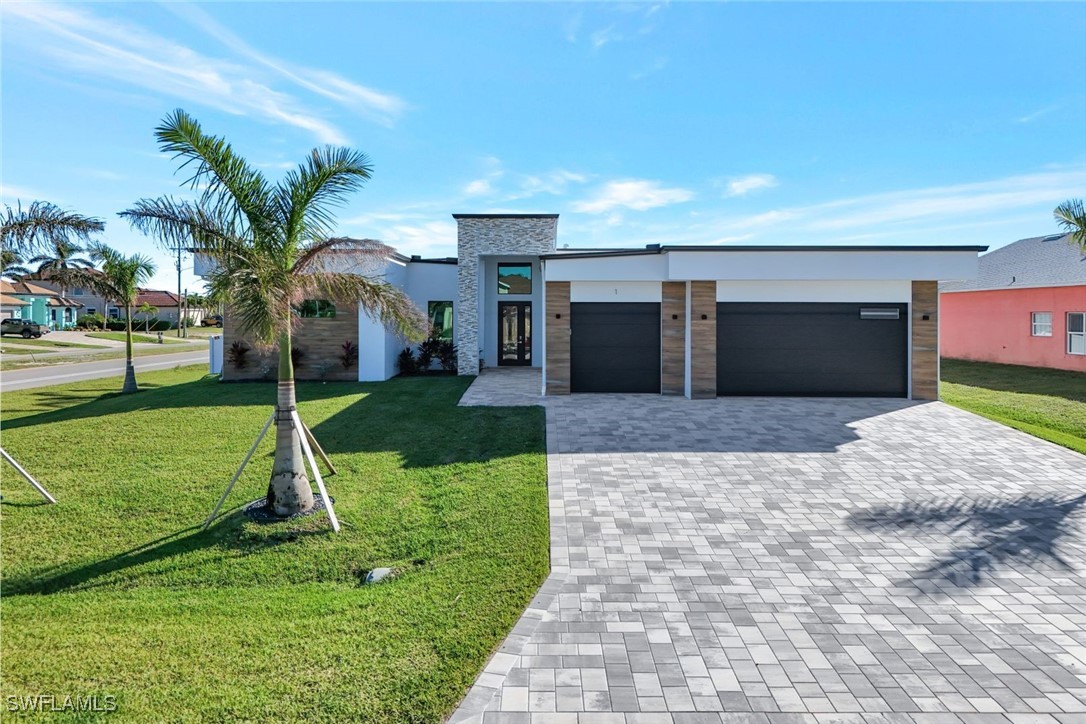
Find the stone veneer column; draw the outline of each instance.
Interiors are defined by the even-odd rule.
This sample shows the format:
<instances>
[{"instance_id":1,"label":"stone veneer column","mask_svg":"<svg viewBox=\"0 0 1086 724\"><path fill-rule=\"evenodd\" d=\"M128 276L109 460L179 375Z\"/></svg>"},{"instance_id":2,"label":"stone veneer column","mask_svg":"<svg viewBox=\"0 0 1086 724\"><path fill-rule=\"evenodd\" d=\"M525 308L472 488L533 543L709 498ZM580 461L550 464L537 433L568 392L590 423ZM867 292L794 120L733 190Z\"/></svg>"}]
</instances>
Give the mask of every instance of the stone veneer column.
<instances>
[{"instance_id":1,"label":"stone veneer column","mask_svg":"<svg viewBox=\"0 0 1086 724\"><path fill-rule=\"evenodd\" d=\"M458 352L458 375L477 375L479 370L479 260L482 255L539 255L554 252L556 247L557 214L525 215L488 215L454 214L458 227L458 292L455 333Z\"/></svg>"},{"instance_id":2,"label":"stone veneer column","mask_svg":"<svg viewBox=\"0 0 1086 724\"><path fill-rule=\"evenodd\" d=\"M662 283L661 328L661 393L665 395L685 395L686 337L686 305L687 283L668 281Z\"/></svg>"},{"instance_id":3,"label":"stone veneer column","mask_svg":"<svg viewBox=\"0 0 1086 724\"><path fill-rule=\"evenodd\" d=\"M912 380L911 398L918 400L939 400L938 306L938 283L934 281L913 281L911 299L911 370Z\"/></svg>"},{"instance_id":4,"label":"stone veneer column","mask_svg":"<svg viewBox=\"0 0 1086 724\"><path fill-rule=\"evenodd\" d=\"M571 390L570 385L570 282L546 282L545 328L546 332L546 395L569 395Z\"/></svg>"},{"instance_id":5,"label":"stone veneer column","mask_svg":"<svg viewBox=\"0 0 1086 724\"><path fill-rule=\"evenodd\" d=\"M717 345L716 288L718 284L714 281L692 281L690 285L690 328L691 380L690 395L692 399L716 398L717 394L716 365Z\"/></svg>"}]
</instances>

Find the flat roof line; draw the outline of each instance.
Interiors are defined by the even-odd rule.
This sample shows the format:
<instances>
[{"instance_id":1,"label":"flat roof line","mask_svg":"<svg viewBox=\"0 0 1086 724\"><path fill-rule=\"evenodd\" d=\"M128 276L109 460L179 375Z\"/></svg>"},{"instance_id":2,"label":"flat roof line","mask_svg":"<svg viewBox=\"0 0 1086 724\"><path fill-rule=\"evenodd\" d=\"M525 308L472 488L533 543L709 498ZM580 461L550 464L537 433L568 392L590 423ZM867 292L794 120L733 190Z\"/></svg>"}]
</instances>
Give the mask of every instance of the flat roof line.
<instances>
[{"instance_id":1,"label":"flat roof line","mask_svg":"<svg viewBox=\"0 0 1086 724\"><path fill-rule=\"evenodd\" d=\"M452 213L453 219L500 219L507 218L511 219L522 218L558 218L559 214L504 213L486 214L462 213Z\"/></svg>"}]
</instances>

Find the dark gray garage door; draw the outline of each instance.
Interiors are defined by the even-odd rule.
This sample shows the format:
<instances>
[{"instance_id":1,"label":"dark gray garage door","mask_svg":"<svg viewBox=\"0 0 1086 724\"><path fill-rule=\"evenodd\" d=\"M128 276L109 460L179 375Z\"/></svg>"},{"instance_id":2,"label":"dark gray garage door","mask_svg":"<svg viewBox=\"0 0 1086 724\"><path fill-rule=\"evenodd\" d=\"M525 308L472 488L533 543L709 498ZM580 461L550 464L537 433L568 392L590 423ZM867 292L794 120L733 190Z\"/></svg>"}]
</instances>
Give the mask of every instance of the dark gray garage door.
<instances>
[{"instance_id":1,"label":"dark gray garage door","mask_svg":"<svg viewBox=\"0 0 1086 724\"><path fill-rule=\"evenodd\" d=\"M907 304L777 303L718 303L717 358L717 394L726 395L864 396L905 397L907 382Z\"/></svg>"},{"instance_id":2,"label":"dark gray garage door","mask_svg":"<svg viewBox=\"0 0 1086 724\"><path fill-rule=\"evenodd\" d=\"M660 305L656 303L571 303L571 392L660 392Z\"/></svg>"}]
</instances>

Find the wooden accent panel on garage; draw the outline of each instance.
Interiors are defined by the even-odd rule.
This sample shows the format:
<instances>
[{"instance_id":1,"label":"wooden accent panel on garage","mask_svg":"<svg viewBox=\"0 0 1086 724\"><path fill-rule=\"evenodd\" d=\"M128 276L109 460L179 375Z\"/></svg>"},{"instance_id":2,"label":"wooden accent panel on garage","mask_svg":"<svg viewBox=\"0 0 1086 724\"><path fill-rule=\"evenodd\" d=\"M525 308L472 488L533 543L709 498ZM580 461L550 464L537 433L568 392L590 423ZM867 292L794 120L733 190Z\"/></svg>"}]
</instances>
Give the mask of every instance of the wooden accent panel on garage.
<instances>
[{"instance_id":1,"label":"wooden accent panel on garage","mask_svg":"<svg viewBox=\"0 0 1086 724\"><path fill-rule=\"evenodd\" d=\"M912 383L911 398L919 400L939 400L938 312L938 281L912 281L911 327L911 367Z\"/></svg>"},{"instance_id":2,"label":"wooden accent panel on garage","mask_svg":"<svg viewBox=\"0 0 1086 724\"><path fill-rule=\"evenodd\" d=\"M545 318L546 342L546 395L570 395L570 310L570 282L548 282L545 289L546 299Z\"/></svg>"},{"instance_id":3,"label":"wooden accent panel on garage","mask_svg":"<svg viewBox=\"0 0 1086 724\"><path fill-rule=\"evenodd\" d=\"M337 316L330 318L307 318L299 320L293 334L293 345L304 353L295 369L295 378L299 380L322 380L356 381L358 377L357 356L349 368L344 367L341 360L344 342L349 341L358 348L358 313L356 303L337 303ZM236 322L228 310L224 317L224 355L222 379L226 381L269 379L277 379L278 357L275 347L263 350L239 335ZM246 367L238 370L230 360L230 351L232 343L240 338L252 349L246 356ZM327 364L322 376L322 363Z\"/></svg>"},{"instance_id":4,"label":"wooden accent panel on garage","mask_svg":"<svg viewBox=\"0 0 1086 724\"><path fill-rule=\"evenodd\" d=\"M665 395L685 395L686 333L686 282L662 282L661 335L661 393Z\"/></svg>"},{"instance_id":5,"label":"wooden accent panel on garage","mask_svg":"<svg viewBox=\"0 0 1086 724\"><path fill-rule=\"evenodd\" d=\"M716 398L717 394L716 374L717 334L717 306L716 291L717 283L713 281L694 281L690 283L691 386L690 395L692 399Z\"/></svg>"}]
</instances>

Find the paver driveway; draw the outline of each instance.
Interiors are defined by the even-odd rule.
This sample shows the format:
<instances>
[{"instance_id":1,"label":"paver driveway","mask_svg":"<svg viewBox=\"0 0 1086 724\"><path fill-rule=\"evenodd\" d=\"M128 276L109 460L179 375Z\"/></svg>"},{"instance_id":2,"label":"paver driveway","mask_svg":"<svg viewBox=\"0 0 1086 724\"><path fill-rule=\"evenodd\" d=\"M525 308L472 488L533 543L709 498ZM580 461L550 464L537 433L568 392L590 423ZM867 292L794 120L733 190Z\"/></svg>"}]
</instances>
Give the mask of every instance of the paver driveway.
<instances>
[{"instance_id":1,"label":"paver driveway","mask_svg":"<svg viewBox=\"0 0 1086 724\"><path fill-rule=\"evenodd\" d=\"M911 721L1086 721L1086 496L1086 458L948 406L879 400L728 399L694 401L648 396L575 396L547 401L553 574L450 721L528 722Z\"/></svg>"}]
</instances>

